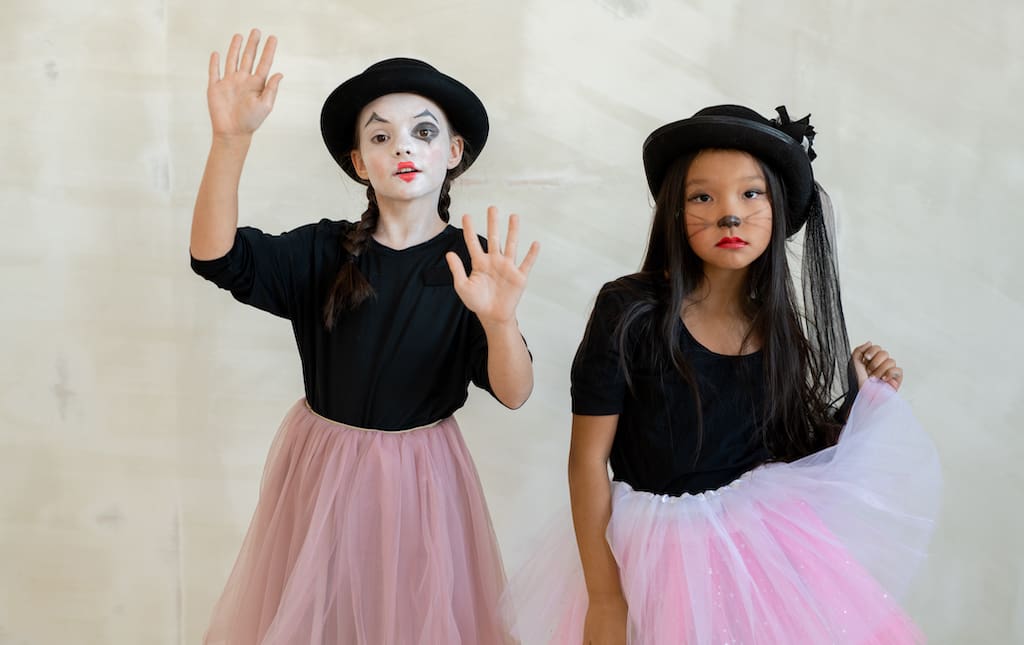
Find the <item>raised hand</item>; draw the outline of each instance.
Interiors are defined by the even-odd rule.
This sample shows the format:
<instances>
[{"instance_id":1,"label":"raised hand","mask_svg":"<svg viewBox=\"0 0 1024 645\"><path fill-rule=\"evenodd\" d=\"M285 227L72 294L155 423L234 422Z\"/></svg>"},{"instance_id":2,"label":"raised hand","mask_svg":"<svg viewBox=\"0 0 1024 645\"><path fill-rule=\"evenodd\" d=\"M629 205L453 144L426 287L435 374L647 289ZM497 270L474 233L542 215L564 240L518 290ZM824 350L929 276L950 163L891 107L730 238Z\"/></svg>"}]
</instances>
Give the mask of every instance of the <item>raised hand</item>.
<instances>
[{"instance_id":1,"label":"raised hand","mask_svg":"<svg viewBox=\"0 0 1024 645\"><path fill-rule=\"evenodd\" d=\"M897 390L901 387L903 376L903 372L886 350L879 346L874 344L869 341L855 348L852 353L852 360L858 380L858 385L862 386L869 377L875 377L887 383Z\"/></svg>"},{"instance_id":2,"label":"raised hand","mask_svg":"<svg viewBox=\"0 0 1024 645\"><path fill-rule=\"evenodd\" d=\"M465 239L471 258L471 274L467 276L461 260L456 253L449 252L446 257L453 277L455 290L467 308L476 313L482 324L502 324L514 321L516 308L525 288L528 275L539 253L539 243L533 242L521 264L516 264L519 228L518 215L510 215L505 247L501 245L498 230L498 210L492 205L487 211L488 250L484 251L474 231L470 215L464 215L462 221Z\"/></svg>"},{"instance_id":3,"label":"raised hand","mask_svg":"<svg viewBox=\"0 0 1024 645\"><path fill-rule=\"evenodd\" d=\"M268 79L278 40L273 35L267 38L258 65L253 69L260 37L260 31L253 28L239 60L243 37L235 33L230 43L226 57L223 76L220 72L220 60L218 52L211 53L209 68L208 103L214 136L251 135L262 123L273 108L282 74L278 73Z\"/></svg>"}]
</instances>

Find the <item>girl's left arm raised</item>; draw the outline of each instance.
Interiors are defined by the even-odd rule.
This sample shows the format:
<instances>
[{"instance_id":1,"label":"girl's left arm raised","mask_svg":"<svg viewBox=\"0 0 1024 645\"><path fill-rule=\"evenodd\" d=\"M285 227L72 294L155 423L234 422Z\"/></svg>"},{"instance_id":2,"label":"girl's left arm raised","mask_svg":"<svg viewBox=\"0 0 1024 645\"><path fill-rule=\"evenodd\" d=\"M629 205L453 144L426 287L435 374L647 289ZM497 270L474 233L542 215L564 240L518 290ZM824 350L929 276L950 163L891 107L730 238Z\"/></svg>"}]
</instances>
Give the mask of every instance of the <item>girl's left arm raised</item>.
<instances>
[{"instance_id":1,"label":"girl's left arm raised","mask_svg":"<svg viewBox=\"0 0 1024 645\"><path fill-rule=\"evenodd\" d=\"M493 394L508 408L519 408L531 394L533 384L532 363L515 316L517 306L525 289L528 275L539 253L539 243L533 242L521 264L516 264L519 226L517 215L510 215L507 239L503 248L499 240L497 207L491 206L487 210L488 250L484 251L473 229L471 218L465 214L462 223L472 267L468 277L457 254L449 252L446 258L453 276L455 290L467 308L476 314L486 334L488 355L487 372Z\"/></svg>"}]
</instances>

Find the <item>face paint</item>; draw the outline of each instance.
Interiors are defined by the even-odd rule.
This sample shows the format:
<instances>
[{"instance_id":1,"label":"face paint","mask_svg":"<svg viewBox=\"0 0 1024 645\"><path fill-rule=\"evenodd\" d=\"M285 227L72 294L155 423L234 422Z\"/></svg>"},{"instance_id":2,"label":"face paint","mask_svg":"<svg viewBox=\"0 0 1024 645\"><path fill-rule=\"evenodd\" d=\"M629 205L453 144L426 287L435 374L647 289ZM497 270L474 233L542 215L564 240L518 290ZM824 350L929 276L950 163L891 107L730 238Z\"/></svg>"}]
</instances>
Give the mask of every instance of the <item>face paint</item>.
<instances>
[{"instance_id":1,"label":"face paint","mask_svg":"<svg viewBox=\"0 0 1024 645\"><path fill-rule=\"evenodd\" d=\"M700 152L694 159L687 173L685 203L683 215L685 230L690 247L705 265L721 269L744 270L765 251L771 239L772 211L766 190L765 179L757 161L749 154L733 150L709 150Z\"/></svg>"},{"instance_id":2,"label":"face paint","mask_svg":"<svg viewBox=\"0 0 1024 645\"><path fill-rule=\"evenodd\" d=\"M413 130L412 134L416 137L428 143L428 144L435 140L439 136L440 132L439 128L435 124L428 122L423 122L416 125Z\"/></svg>"},{"instance_id":3,"label":"face paint","mask_svg":"<svg viewBox=\"0 0 1024 645\"><path fill-rule=\"evenodd\" d=\"M422 96L405 93L383 95L365 106L356 123L363 125L359 133L359 147L352 153L357 172L373 186L380 204L391 200L404 201L415 199L435 200L450 168L458 161L461 150L453 139L443 113L437 105Z\"/></svg>"}]
</instances>

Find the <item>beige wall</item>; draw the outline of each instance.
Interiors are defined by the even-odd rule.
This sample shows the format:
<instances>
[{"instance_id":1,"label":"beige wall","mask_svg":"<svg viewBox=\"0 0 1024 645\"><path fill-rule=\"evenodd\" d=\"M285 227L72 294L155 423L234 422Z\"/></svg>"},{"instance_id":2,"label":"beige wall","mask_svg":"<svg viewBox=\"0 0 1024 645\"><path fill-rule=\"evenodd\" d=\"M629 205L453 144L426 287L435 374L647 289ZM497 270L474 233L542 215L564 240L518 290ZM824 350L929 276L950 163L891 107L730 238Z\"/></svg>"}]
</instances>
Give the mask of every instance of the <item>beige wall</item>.
<instances>
[{"instance_id":1,"label":"beige wall","mask_svg":"<svg viewBox=\"0 0 1024 645\"><path fill-rule=\"evenodd\" d=\"M947 493L930 560L908 604L934 643L1024 643L1022 380L1024 127L1018 117L1024 97L1024 3L996 0L941 10L936 2L773 2L636 0L491 2L374 3L291 0L271 9L196 0L5 0L0 7L0 225L0 644L195 644L233 560L255 500L262 462L279 418L301 391L299 368L287 323L239 305L190 273L186 262L190 211L209 140L204 91L207 56L237 31L257 25L281 38L277 66L285 75L277 107L257 137L241 186L243 221L277 232L322 217L356 217L362 194L335 169L318 136L320 102L337 83L381 57L408 55L425 58L475 87L490 109L493 133L482 159L454 191L454 210L481 215L489 202L520 213L543 249L519 316L536 358L536 394L521 411L506 412L477 391L460 416L482 475L510 569L522 561L537 521L563 504L568 421L568 367L594 294L603 281L637 268L650 212L639 152L650 130L711 103L741 102L767 112L784 102L796 117L812 111L818 132L816 171L839 205L844 288L852 339L885 343L907 368L905 394L935 438L944 459Z\"/></svg>"}]
</instances>

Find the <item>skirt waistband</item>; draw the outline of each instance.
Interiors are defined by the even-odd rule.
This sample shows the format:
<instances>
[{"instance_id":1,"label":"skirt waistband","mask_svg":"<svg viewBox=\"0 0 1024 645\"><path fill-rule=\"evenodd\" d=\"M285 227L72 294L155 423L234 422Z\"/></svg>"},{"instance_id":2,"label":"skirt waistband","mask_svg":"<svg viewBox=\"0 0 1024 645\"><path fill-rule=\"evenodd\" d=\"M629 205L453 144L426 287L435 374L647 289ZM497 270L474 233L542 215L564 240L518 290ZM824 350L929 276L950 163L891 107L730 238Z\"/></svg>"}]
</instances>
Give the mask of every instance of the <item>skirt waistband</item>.
<instances>
[{"instance_id":1,"label":"skirt waistband","mask_svg":"<svg viewBox=\"0 0 1024 645\"><path fill-rule=\"evenodd\" d=\"M354 425L337 421L326 417L318 413L312 409L307 400L303 399L301 402L306 411L317 418L330 424L338 426L342 428L372 433L401 434L409 433L438 426L451 417L443 419L439 419L428 424L400 430L384 430L380 429L359 427Z\"/></svg>"}]
</instances>

